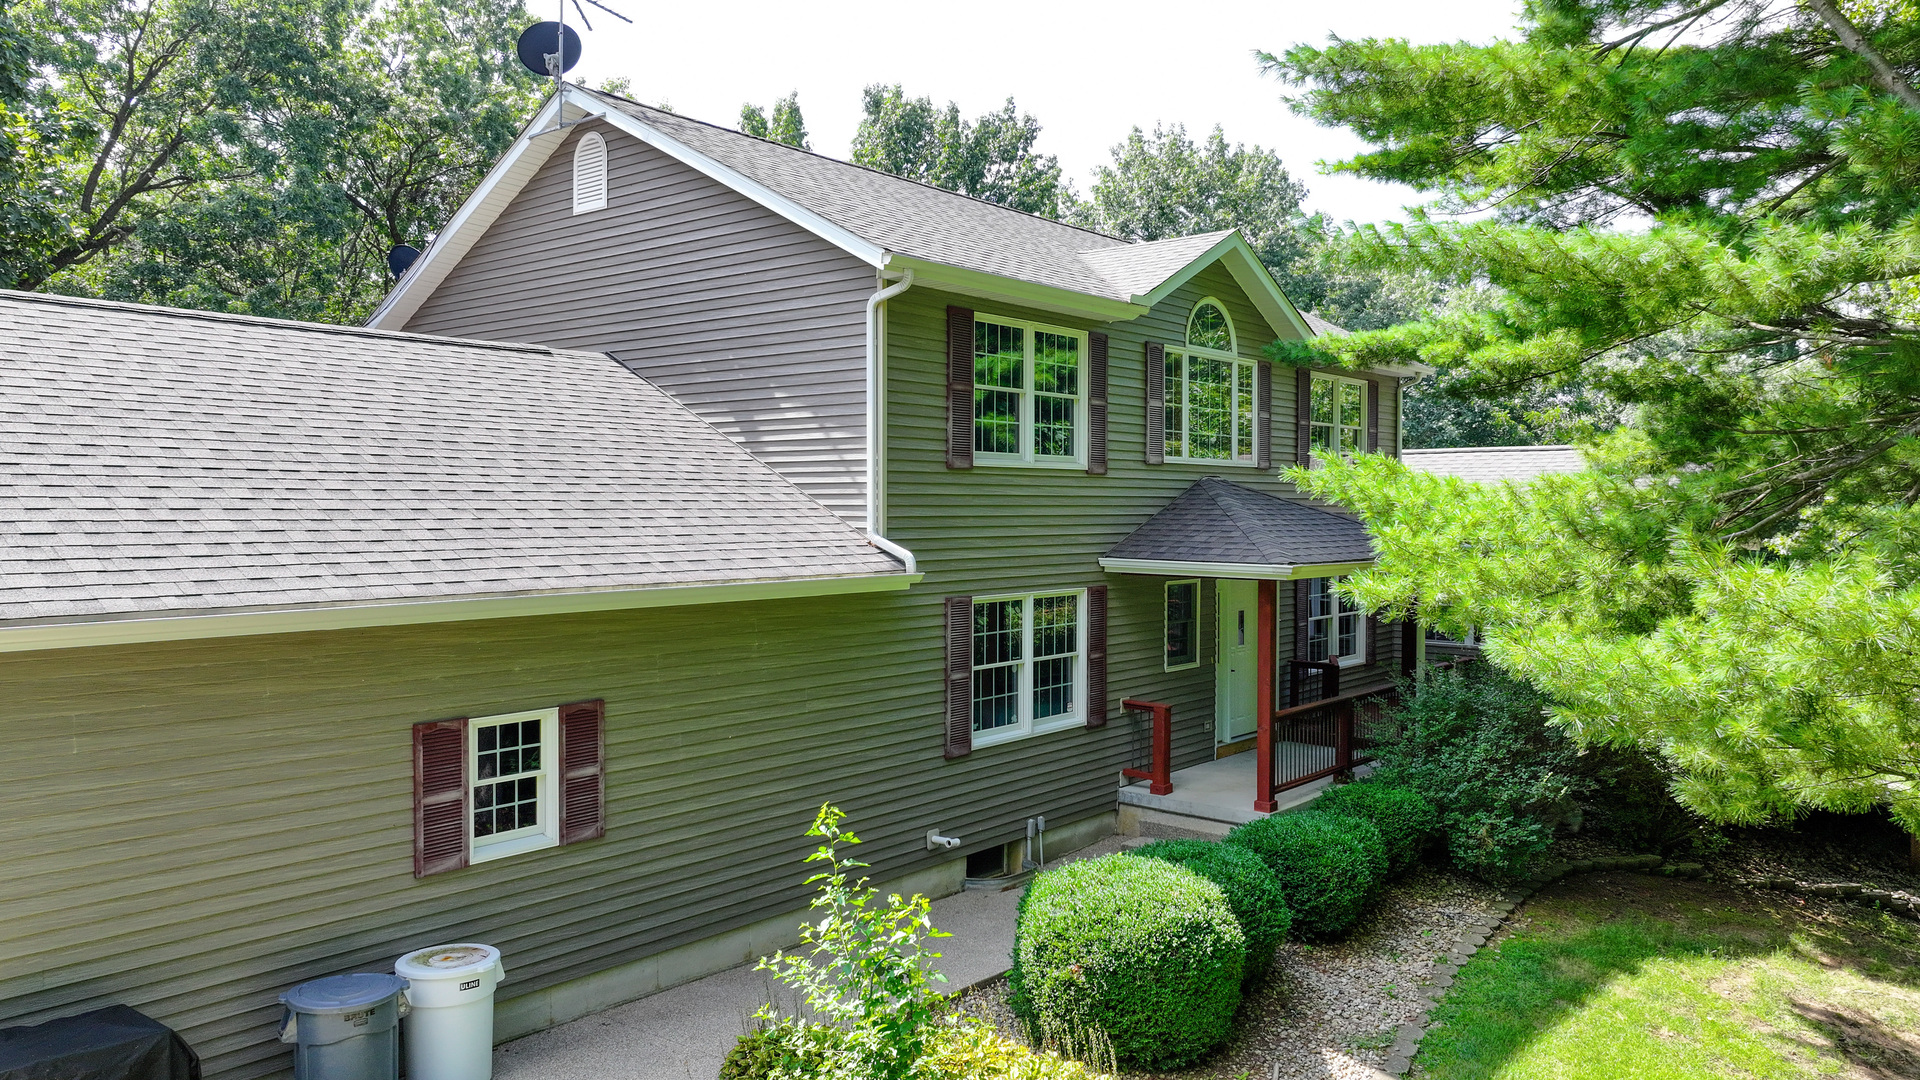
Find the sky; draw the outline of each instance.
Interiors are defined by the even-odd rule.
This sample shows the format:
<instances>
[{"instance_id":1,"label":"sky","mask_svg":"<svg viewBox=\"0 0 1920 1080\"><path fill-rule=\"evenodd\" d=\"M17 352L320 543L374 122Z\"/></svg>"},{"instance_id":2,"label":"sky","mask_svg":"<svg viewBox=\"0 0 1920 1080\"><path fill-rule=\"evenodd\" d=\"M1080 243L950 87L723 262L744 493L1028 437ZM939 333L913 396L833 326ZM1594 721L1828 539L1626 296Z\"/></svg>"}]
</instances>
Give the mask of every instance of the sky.
<instances>
[{"instance_id":1,"label":"sky","mask_svg":"<svg viewBox=\"0 0 1920 1080\"><path fill-rule=\"evenodd\" d=\"M998 107L1009 96L1043 125L1036 150L1054 155L1081 193L1131 127L1180 123L1197 139L1219 124L1231 141L1275 148L1292 174L1308 185L1307 210L1358 222L1403 220L1402 206L1423 201L1412 189L1343 176L1322 176L1316 163L1349 155L1365 145L1344 130L1323 128L1291 112L1281 98L1284 86L1260 73L1252 52L1341 38L1404 37L1417 42L1484 41L1512 34L1520 0L1266 0L1162 0L1155 2L1060 3L1053 0L971 0L967 3L812 1L808 2L601 0L636 21L626 25L582 1L593 29L584 32L584 57L569 79L594 86L615 75L631 80L630 95L647 104L667 103L679 114L736 128L742 103L767 104L796 90L815 151L844 159L861 116L860 92L868 83L900 83L910 96L957 102L968 118ZM552 19L555 0L529 0L534 13ZM568 24L580 26L570 0Z\"/></svg>"}]
</instances>

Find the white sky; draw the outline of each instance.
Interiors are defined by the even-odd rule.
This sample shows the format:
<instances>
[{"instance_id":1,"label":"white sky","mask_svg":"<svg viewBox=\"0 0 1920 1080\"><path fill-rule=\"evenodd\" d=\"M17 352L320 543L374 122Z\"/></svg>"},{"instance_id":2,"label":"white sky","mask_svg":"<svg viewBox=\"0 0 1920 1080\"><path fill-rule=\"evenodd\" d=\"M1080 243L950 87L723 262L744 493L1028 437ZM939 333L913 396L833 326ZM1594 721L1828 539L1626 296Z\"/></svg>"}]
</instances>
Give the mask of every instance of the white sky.
<instances>
[{"instance_id":1,"label":"white sky","mask_svg":"<svg viewBox=\"0 0 1920 1080\"><path fill-rule=\"evenodd\" d=\"M973 0L967 4L822 0L811 2L602 0L637 21L631 27L586 5L594 30L586 33L583 60L569 78L591 85L618 74L632 79L632 95L646 104L669 103L682 115L734 127L744 101L764 105L796 89L815 151L845 158L860 117L859 93L867 83L901 83L909 96L957 101L968 118L996 107L1010 95L1044 126L1037 149L1057 155L1067 176L1085 194L1094 166L1110 161L1109 149L1135 124L1150 131L1155 122L1183 123L1196 139L1221 123L1229 140L1276 148L1292 174L1309 185L1308 208L1342 220L1373 221L1401 218L1400 207L1419 200L1409 188L1319 174L1316 161L1342 158L1364 146L1345 131L1321 128L1291 112L1279 99L1283 86L1259 74L1252 51L1280 52L1296 42L1323 43L1329 38L1404 37L1418 42L1483 41L1511 34L1520 0L1265 0L1177 0L1062 3L1051 0ZM529 0L536 14L552 19L554 0ZM567 21L579 26L570 3Z\"/></svg>"}]
</instances>

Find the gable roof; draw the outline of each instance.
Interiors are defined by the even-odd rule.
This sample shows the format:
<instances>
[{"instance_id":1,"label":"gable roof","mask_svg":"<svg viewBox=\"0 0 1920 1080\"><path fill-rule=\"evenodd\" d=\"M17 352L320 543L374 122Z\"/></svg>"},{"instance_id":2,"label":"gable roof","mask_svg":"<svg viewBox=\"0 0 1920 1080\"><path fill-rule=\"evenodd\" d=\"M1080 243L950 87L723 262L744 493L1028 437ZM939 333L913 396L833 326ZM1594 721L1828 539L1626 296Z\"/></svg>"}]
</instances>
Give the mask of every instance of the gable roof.
<instances>
[{"instance_id":1,"label":"gable roof","mask_svg":"<svg viewBox=\"0 0 1920 1080\"><path fill-rule=\"evenodd\" d=\"M1580 449L1570 445L1546 445L1542 446L1521 446L1407 449L1402 451L1402 460L1410 469L1480 482L1525 481L1544 474L1582 472L1587 467Z\"/></svg>"},{"instance_id":2,"label":"gable roof","mask_svg":"<svg viewBox=\"0 0 1920 1080\"><path fill-rule=\"evenodd\" d=\"M223 624L300 629L642 606L738 597L907 587L901 564L660 390L602 354L448 339L0 291L0 649L46 646L48 625L64 626L68 644L274 631L156 629L155 622L230 615L278 616Z\"/></svg>"},{"instance_id":3,"label":"gable roof","mask_svg":"<svg viewBox=\"0 0 1920 1080\"><path fill-rule=\"evenodd\" d=\"M969 295L1002 299L1112 321L1130 320L1146 313L1159 298L1211 262L1224 262L1279 337L1312 337L1312 331L1240 235L1233 231L1138 244L640 104L624 98L568 84L557 102L551 99L370 319L370 325L397 328L411 315L561 143L551 126L563 115L570 122L595 116L766 206L883 271L912 272L925 284Z\"/></svg>"},{"instance_id":4,"label":"gable roof","mask_svg":"<svg viewBox=\"0 0 1920 1080\"><path fill-rule=\"evenodd\" d=\"M1374 559L1370 537L1362 524L1354 519L1213 477L1198 480L1102 557L1101 566L1117 571L1219 573L1231 576L1290 578L1324 576L1326 567L1366 564Z\"/></svg>"}]
</instances>

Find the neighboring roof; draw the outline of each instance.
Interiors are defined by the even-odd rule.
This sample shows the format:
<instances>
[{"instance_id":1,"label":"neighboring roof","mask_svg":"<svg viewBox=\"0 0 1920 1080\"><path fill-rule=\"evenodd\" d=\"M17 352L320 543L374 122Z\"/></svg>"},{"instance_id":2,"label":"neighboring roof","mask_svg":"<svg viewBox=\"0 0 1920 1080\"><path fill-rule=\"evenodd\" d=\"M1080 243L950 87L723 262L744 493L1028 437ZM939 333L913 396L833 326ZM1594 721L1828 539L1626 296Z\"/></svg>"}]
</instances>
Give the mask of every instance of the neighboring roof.
<instances>
[{"instance_id":1,"label":"neighboring roof","mask_svg":"<svg viewBox=\"0 0 1920 1080\"><path fill-rule=\"evenodd\" d=\"M1543 446L1520 446L1407 449L1402 451L1402 460L1411 469L1480 482L1525 481L1544 474L1582 472L1586 467L1584 457L1576 447L1569 445L1547 445Z\"/></svg>"},{"instance_id":2,"label":"neighboring roof","mask_svg":"<svg viewBox=\"0 0 1920 1080\"><path fill-rule=\"evenodd\" d=\"M0 291L0 621L96 619L419 601L566 595L727 584L836 580L902 574L902 565L664 393L602 354L458 340Z\"/></svg>"},{"instance_id":3,"label":"neighboring roof","mask_svg":"<svg viewBox=\"0 0 1920 1080\"><path fill-rule=\"evenodd\" d=\"M1139 564L1195 565L1204 565L1262 571L1255 576L1320 576L1292 573L1301 568L1372 562L1373 550L1368 533L1358 520L1209 476L1199 480L1105 554L1101 565L1118 570L1137 568Z\"/></svg>"},{"instance_id":4,"label":"neighboring roof","mask_svg":"<svg viewBox=\"0 0 1920 1080\"><path fill-rule=\"evenodd\" d=\"M595 115L801 224L879 269L916 272L929 284L976 296L999 297L1116 320L1136 318L1204 266L1223 263L1279 336L1306 337L1312 333L1240 234L1230 231L1138 244L640 104L623 97L569 85L560 108L550 101L372 317L372 326L402 326L425 294L431 292L559 145L563 137L550 134L552 122L563 113L573 120Z\"/></svg>"}]
</instances>

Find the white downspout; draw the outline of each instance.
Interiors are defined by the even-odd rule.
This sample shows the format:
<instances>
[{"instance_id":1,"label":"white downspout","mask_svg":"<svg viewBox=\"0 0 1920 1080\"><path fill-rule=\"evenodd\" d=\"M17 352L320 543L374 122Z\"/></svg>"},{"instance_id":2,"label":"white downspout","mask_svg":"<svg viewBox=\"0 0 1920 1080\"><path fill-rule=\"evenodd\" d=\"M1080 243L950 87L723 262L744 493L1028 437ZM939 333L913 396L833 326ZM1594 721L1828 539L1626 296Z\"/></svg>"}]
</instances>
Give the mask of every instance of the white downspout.
<instances>
[{"instance_id":1,"label":"white downspout","mask_svg":"<svg viewBox=\"0 0 1920 1080\"><path fill-rule=\"evenodd\" d=\"M883 357L879 339L878 312L881 303L908 290L913 282L913 270L907 269L899 281L872 294L866 305L866 533L868 540L881 550L901 560L907 573L917 573L917 561L912 552L880 535L881 461L883 450L880 434L884 418L880 393L884 385Z\"/></svg>"}]
</instances>

